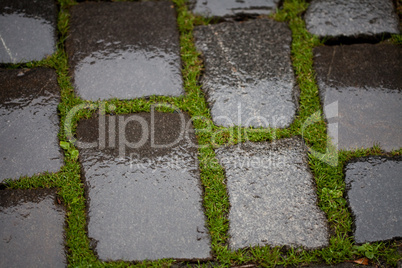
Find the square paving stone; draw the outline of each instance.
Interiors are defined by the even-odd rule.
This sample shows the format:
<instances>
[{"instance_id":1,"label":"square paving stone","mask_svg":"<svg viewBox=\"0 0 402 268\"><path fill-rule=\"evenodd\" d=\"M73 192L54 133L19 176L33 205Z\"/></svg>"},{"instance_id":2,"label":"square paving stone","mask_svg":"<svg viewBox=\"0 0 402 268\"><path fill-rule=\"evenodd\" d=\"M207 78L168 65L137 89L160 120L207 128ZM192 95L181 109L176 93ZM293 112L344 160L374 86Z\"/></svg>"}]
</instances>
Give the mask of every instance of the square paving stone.
<instances>
[{"instance_id":1,"label":"square paving stone","mask_svg":"<svg viewBox=\"0 0 402 268\"><path fill-rule=\"evenodd\" d=\"M64 239L65 211L61 205L56 204L56 191L47 189L37 189L33 190L6 190L0 191L0 267L67 267L67 260Z\"/></svg>"},{"instance_id":2,"label":"square paving stone","mask_svg":"<svg viewBox=\"0 0 402 268\"><path fill-rule=\"evenodd\" d=\"M193 0L189 2L193 7L193 11L195 14L202 15L206 17L220 17L237 15L242 14L270 14L274 12L278 6L280 0L248 0L244 1L232 0Z\"/></svg>"},{"instance_id":3,"label":"square paving stone","mask_svg":"<svg viewBox=\"0 0 402 268\"><path fill-rule=\"evenodd\" d=\"M216 150L216 155L225 170L227 181L227 186L231 207L229 213L229 246L235 250L250 246L264 245L281 246L302 246L309 249L327 246L329 236L325 214L317 206L317 199L313 177L309 170L307 163L307 151L300 138L277 140L273 143L246 143L239 146L221 147Z\"/></svg>"},{"instance_id":4,"label":"square paving stone","mask_svg":"<svg viewBox=\"0 0 402 268\"><path fill-rule=\"evenodd\" d=\"M392 0L363 1L359 0L313 0L308 9L305 16L306 26L309 32L320 37L371 37L380 36L383 34L399 34L399 20L392 2Z\"/></svg>"},{"instance_id":5,"label":"square paving stone","mask_svg":"<svg viewBox=\"0 0 402 268\"><path fill-rule=\"evenodd\" d=\"M369 157L356 160L347 164L345 168L345 180L347 187L347 198L354 217L354 238L357 243L362 243L393 239L402 237L402 176L402 159L391 159L383 157Z\"/></svg>"},{"instance_id":6,"label":"square paving stone","mask_svg":"<svg viewBox=\"0 0 402 268\"><path fill-rule=\"evenodd\" d=\"M387 151L402 148L402 99L402 50L400 46L384 44L375 45L367 44L357 44L348 46L322 46L314 49L314 63L317 76L318 84L326 118L333 127L329 127L329 134L338 145L339 149L352 150L359 148L369 148L378 142L382 149Z\"/></svg>"},{"instance_id":7,"label":"square paving stone","mask_svg":"<svg viewBox=\"0 0 402 268\"><path fill-rule=\"evenodd\" d=\"M88 234L93 243L96 252L101 260L152 260L164 258L187 259L210 259L210 238L206 228L202 205L202 193L198 166L196 140L188 115L180 113L169 114L161 113L139 113L116 116L100 116L79 122L77 130L78 140L86 144L80 144L80 157L88 198Z\"/></svg>"},{"instance_id":8,"label":"square paving stone","mask_svg":"<svg viewBox=\"0 0 402 268\"><path fill-rule=\"evenodd\" d=\"M110 99L114 98L129 99L156 95L179 96L184 94L182 83L179 38L174 7L170 1L160 2L150 2L118 3L82 3L71 8L71 16L69 37L66 42L66 47L72 72L75 87L79 96L87 100Z\"/></svg>"},{"instance_id":9,"label":"square paving stone","mask_svg":"<svg viewBox=\"0 0 402 268\"><path fill-rule=\"evenodd\" d=\"M56 50L57 7L54 0L43 0L39 1L25 0L2 0L0 3L0 63L16 63L42 60L47 56L53 54Z\"/></svg>"},{"instance_id":10,"label":"square paving stone","mask_svg":"<svg viewBox=\"0 0 402 268\"><path fill-rule=\"evenodd\" d=\"M243 22L227 23L196 27L194 32L197 49L203 53L205 68L205 74L201 80L203 89L207 95L207 100L210 105L212 118L215 124L227 127L235 125L259 127L276 127L283 128L289 126L294 118L298 101L296 84L290 58L291 33L286 24L266 19L260 19Z\"/></svg>"},{"instance_id":11,"label":"square paving stone","mask_svg":"<svg viewBox=\"0 0 402 268\"><path fill-rule=\"evenodd\" d=\"M0 182L8 178L15 179L21 176L31 176L38 173L59 171L63 163L63 158L58 139L59 123L57 109L60 99L60 94L55 71L50 69L38 68L38 69L0 70L0 177Z\"/></svg>"}]
</instances>

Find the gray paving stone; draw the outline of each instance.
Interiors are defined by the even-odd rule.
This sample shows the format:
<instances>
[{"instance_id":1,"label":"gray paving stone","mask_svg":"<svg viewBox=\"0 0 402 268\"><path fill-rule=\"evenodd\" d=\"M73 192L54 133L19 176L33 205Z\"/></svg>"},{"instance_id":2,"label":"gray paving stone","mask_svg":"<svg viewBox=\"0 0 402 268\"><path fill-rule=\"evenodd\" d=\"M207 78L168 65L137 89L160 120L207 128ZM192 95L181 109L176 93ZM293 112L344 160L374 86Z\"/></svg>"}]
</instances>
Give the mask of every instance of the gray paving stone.
<instances>
[{"instance_id":1,"label":"gray paving stone","mask_svg":"<svg viewBox=\"0 0 402 268\"><path fill-rule=\"evenodd\" d=\"M56 31L57 9L55 1L51 0L32 1L30 0L2 0L0 3L0 63L12 63L27 62L35 60L42 60L47 56L53 54L56 50Z\"/></svg>"},{"instance_id":2,"label":"gray paving stone","mask_svg":"<svg viewBox=\"0 0 402 268\"><path fill-rule=\"evenodd\" d=\"M65 250L64 235L65 211L63 207L56 204L56 191L47 189L37 189L33 190L6 190L0 191L0 267L67 267L67 259Z\"/></svg>"},{"instance_id":3,"label":"gray paving stone","mask_svg":"<svg viewBox=\"0 0 402 268\"><path fill-rule=\"evenodd\" d=\"M227 23L196 27L194 32L197 49L203 53L205 68L205 73L201 81L203 90L207 93L207 100L210 105L212 118L215 124L227 127L237 125L258 127L267 126L283 128L289 126L293 121L298 100L293 70L291 65L290 54L291 33L286 24L266 19L259 19L245 22Z\"/></svg>"},{"instance_id":4,"label":"gray paving stone","mask_svg":"<svg viewBox=\"0 0 402 268\"><path fill-rule=\"evenodd\" d=\"M113 98L128 99L157 95L179 96L184 94L182 83L179 38L174 7L170 1L150 2L114 3L82 3L71 8L71 16L69 37L66 42L66 46L75 86L78 95L87 100L109 99Z\"/></svg>"},{"instance_id":5,"label":"gray paving stone","mask_svg":"<svg viewBox=\"0 0 402 268\"><path fill-rule=\"evenodd\" d=\"M354 217L355 223L354 238L357 243L365 243L402 237L402 194L402 182L401 178L402 170L402 163L401 159L390 159L382 157L367 157L347 164L345 168L345 181L348 189L347 194L347 198Z\"/></svg>"},{"instance_id":6,"label":"gray paving stone","mask_svg":"<svg viewBox=\"0 0 402 268\"><path fill-rule=\"evenodd\" d=\"M60 99L59 87L58 87L56 74L54 70L38 68L40 69L8 70L0 69L0 115L0 182L9 178L14 179L25 175L29 176L47 171L52 172L57 172L63 164L63 158L58 139L59 123L59 119L57 113L57 109Z\"/></svg>"},{"instance_id":7,"label":"gray paving stone","mask_svg":"<svg viewBox=\"0 0 402 268\"><path fill-rule=\"evenodd\" d=\"M188 116L180 113L169 114L155 113L153 119L150 112L117 116L100 117L80 121L77 130L77 135L80 141L88 143L97 142L97 147L80 149L80 157L88 196L88 234L94 245L95 250L101 260L152 260L164 258L187 259L210 259L210 238L206 228L202 205L202 192L198 167L196 141ZM80 143L81 148L89 146Z\"/></svg>"},{"instance_id":8,"label":"gray paving stone","mask_svg":"<svg viewBox=\"0 0 402 268\"><path fill-rule=\"evenodd\" d=\"M222 147L215 151L218 159L225 169L227 180L227 187L231 206L229 214L229 232L230 236L229 245L234 250L250 246L264 245L283 246L302 246L309 249L323 247L328 245L328 232L325 214L317 206L317 199L312 175L309 170L307 163L307 151L300 138L277 140L275 143L243 143L240 148L238 146Z\"/></svg>"},{"instance_id":9,"label":"gray paving stone","mask_svg":"<svg viewBox=\"0 0 402 268\"><path fill-rule=\"evenodd\" d=\"M248 0L244 1L232 0L192 0L189 5L193 6L192 10L195 14L202 15L206 17L220 17L237 15L242 14L270 14L274 12L278 6L280 0Z\"/></svg>"},{"instance_id":10,"label":"gray paving stone","mask_svg":"<svg viewBox=\"0 0 402 268\"><path fill-rule=\"evenodd\" d=\"M369 44L359 44L347 46L322 46L314 49L314 64L317 75L318 84L326 118L332 127L329 127L329 134L338 145L339 149L352 150L358 148L371 148L375 143L379 143L382 149L388 151L402 147L402 97L402 50L400 46L384 44L373 45Z\"/></svg>"},{"instance_id":11,"label":"gray paving stone","mask_svg":"<svg viewBox=\"0 0 402 268\"><path fill-rule=\"evenodd\" d=\"M391 0L361 1L363 0L313 0L308 9L305 16L306 26L309 32L323 38L327 36L336 37L372 37L387 33L399 33L399 21L395 9Z\"/></svg>"}]
</instances>

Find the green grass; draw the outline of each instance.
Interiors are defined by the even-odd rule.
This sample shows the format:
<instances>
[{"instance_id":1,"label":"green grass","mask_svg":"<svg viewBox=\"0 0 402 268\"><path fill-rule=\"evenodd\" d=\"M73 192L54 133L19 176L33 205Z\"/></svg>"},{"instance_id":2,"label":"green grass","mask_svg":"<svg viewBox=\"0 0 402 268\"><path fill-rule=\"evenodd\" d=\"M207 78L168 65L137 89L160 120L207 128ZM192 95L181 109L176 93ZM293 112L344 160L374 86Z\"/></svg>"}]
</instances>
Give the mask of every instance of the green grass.
<instances>
[{"instance_id":1,"label":"green grass","mask_svg":"<svg viewBox=\"0 0 402 268\"><path fill-rule=\"evenodd\" d=\"M107 113L113 107L116 114L133 113L150 110L151 105L158 103L170 104L189 114L192 118L198 141L201 146L199 152L201 179L204 190L203 204L211 237L214 261L225 267L252 263L268 267L276 265L304 265L314 263L323 263L334 264L366 256L370 257L373 265L380 264L394 266L401 257L397 252L397 242L378 242L359 247L354 246L352 234L352 218L346 203L343 167L351 158L373 155L401 155L402 150L386 154L377 147L351 152L343 151L339 152L339 164L334 167L320 160L318 154L309 154L309 164L316 181L319 206L327 215L331 234L329 246L323 249L306 251L301 248L290 249L266 246L249 248L233 252L228 249L228 218L229 204L223 168L219 165L214 152L214 148L229 144L234 144L248 140L255 142L272 140L301 135L313 151L323 154L327 153L326 121L321 117L322 111L313 66L312 48L323 44L307 32L301 14L307 9L307 4L303 1L286 0L283 7L271 18L287 23L292 31L292 60L294 69L301 92L300 99L300 109L293 124L286 129L223 128L214 125L204 95L199 84L199 79L203 69L203 64L194 46L193 31L195 25L207 24L212 21L193 16L188 11L184 0L174 0L178 16L177 20L180 33L181 55L183 66L182 71L186 96L178 98L159 97L155 96L145 99L126 100L122 101L116 99L105 102ZM61 102L59 106L60 126L59 138L65 150L65 164L59 173L29 177L23 177L15 181L7 181L6 186L13 189L44 188L57 188L60 197L67 210L66 240L68 252L68 262L70 267L126 267L131 265L141 267L160 266L170 266L175 260L164 260L134 263L126 262L99 262L91 249L86 231L86 220L84 187L80 174L80 166L77 160L77 150L73 145L68 143L68 137L74 135L77 122L92 115L100 103L83 101L75 95L69 74L64 42L67 36L69 17L69 7L76 3L71 0L59 0L60 8L58 19L59 42L57 52L52 56L42 61L25 64L9 64L6 68L32 68L41 66L55 69L61 91ZM71 120L72 133L65 133L63 127L72 108L80 104L87 104L90 108L79 111ZM317 119L305 129L302 125L311 118ZM173 112L167 107L158 109L165 112ZM400 40L400 36L394 36L392 40Z\"/></svg>"}]
</instances>

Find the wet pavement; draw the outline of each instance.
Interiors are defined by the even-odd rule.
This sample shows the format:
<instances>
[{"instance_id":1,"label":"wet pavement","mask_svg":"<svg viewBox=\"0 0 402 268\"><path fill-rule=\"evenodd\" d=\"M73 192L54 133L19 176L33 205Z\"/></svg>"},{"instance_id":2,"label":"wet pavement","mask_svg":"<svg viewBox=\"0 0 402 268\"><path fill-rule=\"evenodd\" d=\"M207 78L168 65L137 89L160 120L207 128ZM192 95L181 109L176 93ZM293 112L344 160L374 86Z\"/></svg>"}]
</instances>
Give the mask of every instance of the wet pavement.
<instances>
[{"instance_id":1,"label":"wet pavement","mask_svg":"<svg viewBox=\"0 0 402 268\"><path fill-rule=\"evenodd\" d=\"M378 0L374 1L354 0L313 0L310 5L306 13L305 18L307 30L311 33L320 37L342 37L365 38L381 37L384 34L399 34L399 20L394 7L392 0Z\"/></svg>"},{"instance_id":2,"label":"wet pavement","mask_svg":"<svg viewBox=\"0 0 402 268\"><path fill-rule=\"evenodd\" d=\"M29 0L1 0L0 5L0 63L17 63L42 60L56 51L56 30L57 8L56 3L52 0L43 0L36 2Z\"/></svg>"},{"instance_id":3,"label":"wet pavement","mask_svg":"<svg viewBox=\"0 0 402 268\"><path fill-rule=\"evenodd\" d=\"M329 236L325 214L317 206L317 199L313 177L307 163L307 151L300 138L279 140L272 143L246 143L239 146L222 147L216 150L216 154L219 161L225 169L229 199L231 206L229 213L230 233L229 245L234 250L250 246L262 246L267 244L275 246L302 246L309 249L327 246Z\"/></svg>"},{"instance_id":4,"label":"wet pavement","mask_svg":"<svg viewBox=\"0 0 402 268\"><path fill-rule=\"evenodd\" d=\"M72 7L69 36L66 42L66 47L74 81L75 88L79 96L86 100L110 99L114 98L129 99L156 95L179 96L184 94L182 83L179 38L174 7L170 2L104 3L87 2Z\"/></svg>"},{"instance_id":5,"label":"wet pavement","mask_svg":"<svg viewBox=\"0 0 402 268\"><path fill-rule=\"evenodd\" d=\"M85 188L87 225L85 230L90 241L90 248L101 261L136 261L173 258L185 265L195 265L198 261L211 260L210 266L219 265L220 252L212 251L211 238L203 205L204 193L200 178L197 141L189 115L181 112L163 113L149 113L95 115L79 121L76 132L82 181ZM304 16L307 30L321 38L338 41L314 48L314 68L329 135L340 149L349 151L379 145L384 152L401 149L402 145L402 68L401 46L388 41L377 44L333 45L346 39L348 44L379 41L392 33L398 33L398 19L392 1L331 0L312 0ZM59 171L63 164L63 155L59 145L60 122L57 107L60 102L60 91L55 70L40 68L13 70L0 69L0 267L67 267L65 232L65 210L56 197L58 189L5 190L4 180ZM292 33L286 23L276 22L264 15L273 13L283 1L275 0L190 0L189 7L193 13L208 17L222 17L207 26L195 26L194 42L201 55L204 69L199 81L205 96L213 122L220 127L238 126L288 128L298 113L299 91L292 66L291 51ZM82 100L135 99L155 95L176 97L184 95L177 14L171 1L103 2L82 1L68 10L71 14L66 49L70 73L75 92ZM328 247L331 231L327 223L327 216L317 205L317 191L314 177L309 169L307 148L301 137L217 147L215 153L225 172L225 183L230 204L227 217L229 224L228 239L216 243L234 250L267 245L315 249ZM371 156L352 160L345 164L344 175L348 205L354 221L353 238L356 243L393 240L402 238L401 187L402 161L400 157ZM40 60L56 51L56 22L58 7L55 1L2 0L0 4L0 64ZM355 267L350 262L335 267Z\"/></svg>"},{"instance_id":6,"label":"wet pavement","mask_svg":"<svg viewBox=\"0 0 402 268\"><path fill-rule=\"evenodd\" d=\"M56 191L47 189L37 189L33 190L0 190L0 267L66 267L67 262L64 238L65 210L61 205L56 204Z\"/></svg>"},{"instance_id":7,"label":"wet pavement","mask_svg":"<svg viewBox=\"0 0 402 268\"><path fill-rule=\"evenodd\" d=\"M201 52L204 60L205 72L201 81L203 90L207 93L207 100L210 106L212 118L215 124L226 127L236 125L243 126L284 128L291 124L295 115L298 99L293 70L291 65L290 54L291 32L286 24L266 19L243 22L229 23L222 23L214 25L196 27L194 34L196 47Z\"/></svg>"},{"instance_id":8,"label":"wet pavement","mask_svg":"<svg viewBox=\"0 0 402 268\"><path fill-rule=\"evenodd\" d=\"M0 183L5 179L17 179L21 176L32 176L38 173L51 172L57 172L63 164L63 158L58 139L59 124L59 120L57 112L57 107L60 101L60 90L57 81L55 70L38 68L39 69L30 69L10 70L0 69L0 116Z\"/></svg>"},{"instance_id":9,"label":"wet pavement","mask_svg":"<svg viewBox=\"0 0 402 268\"><path fill-rule=\"evenodd\" d=\"M402 97L402 51L400 46L385 44L356 44L347 46L322 46L314 49L314 66L317 73L317 80L326 118L330 124L338 124L337 128L329 128L329 134L338 145L339 149L352 150L359 148L369 148L378 143L383 150L390 151L402 147Z\"/></svg>"},{"instance_id":10,"label":"wet pavement","mask_svg":"<svg viewBox=\"0 0 402 268\"><path fill-rule=\"evenodd\" d=\"M190 5L192 8L192 12L197 15L201 15L207 17L220 17L238 15L247 14L254 15L269 14L274 13L276 9L280 0L248 0L244 1L228 0L190 0Z\"/></svg>"},{"instance_id":11,"label":"wet pavement","mask_svg":"<svg viewBox=\"0 0 402 268\"><path fill-rule=\"evenodd\" d=\"M196 141L188 115L180 113L169 114L163 113L139 113L126 115L99 117L81 121L76 131L80 142L85 142L79 147L85 147L101 138L97 145L92 148L80 149L80 160L88 197L88 235L93 242L94 249L101 260L152 260L164 258L187 259L210 259L210 239L205 224L205 218L202 206L202 192L198 167ZM108 129L105 136L101 133Z\"/></svg>"},{"instance_id":12,"label":"wet pavement","mask_svg":"<svg viewBox=\"0 0 402 268\"><path fill-rule=\"evenodd\" d=\"M345 182L348 188L347 197L354 219L355 228L354 231L354 238L357 243L362 243L386 240L402 237L402 194L402 182L401 178L402 170L402 159L392 159L381 157L369 157L358 159L346 165L345 170Z\"/></svg>"}]
</instances>

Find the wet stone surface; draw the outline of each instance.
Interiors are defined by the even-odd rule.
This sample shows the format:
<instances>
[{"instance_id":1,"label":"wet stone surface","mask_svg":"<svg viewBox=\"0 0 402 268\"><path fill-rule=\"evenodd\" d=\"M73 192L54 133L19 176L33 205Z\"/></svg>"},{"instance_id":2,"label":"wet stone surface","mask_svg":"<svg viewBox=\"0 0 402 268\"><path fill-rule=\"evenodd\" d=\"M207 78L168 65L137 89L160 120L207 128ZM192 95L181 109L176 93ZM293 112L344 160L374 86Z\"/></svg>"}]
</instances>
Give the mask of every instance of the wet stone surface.
<instances>
[{"instance_id":1,"label":"wet stone surface","mask_svg":"<svg viewBox=\"0 0 402 268\"><path fill-rule=\"evenodd\" d=\"M36 189L34 190L6 190L0 191L0 267L67 267L67 260L65 250L64 237L65 209L60 205L56 204L56 191L47 189Z\"/></svg>"},{"instance_id":2,"label":"wet stone surface","mask_svg":"<svg viewBox=\"0 0 402 268\"><path fill-rule=\"evenodd\" d=\"M63 159L57 135L59 130L59 119L57 113L57 109L60 99L59 87L58 87L56 74L54 70L38 68L40 69L8 70L0 69L0 115L0 182L9 178L14 179L25 175L29 176L47 171L52 172L57 172L63 164Z\"/></svg>"},{"instance_id":3,"label":"wet stone surface","mask_svg":"<svg viewBox=\"0 0 402 268\"><path fill-rule=\"evenodd\" d=\"M93 243L96 252L101 260L152 260L164 258L187 259L206 259L210 257L210 238L206 228L202 205L202 194L198 166L196 142L189 116L179 113L170 114L162 113L139 113L119 116L100 116L80 121L77 130L78 140L84 143L78 147L93 147L80 150L80 157L88 198L88 234ZM98 143L89 146L93 142Z\"/></svg>"},{"instance_id":4,"label":"wet stone surface","mask_svg":"<svg viewBox=\"0 0 402 268\"><path fill-rule=\"evenodd\" d=\"M402 182L401 178L402 170L402 163L401 159L391 159L380 157L368 157L347 164L345 168L345 181L348 189L347 194L348 201L354 217L355 223L354 238L357 243L365 243L402 237L402 194Z\"/></svg>"},{"instance_id":5,"label":"wet stone surface","mask_svg":"<svg viewBox=\"0 0 402 268\"><path fill-rule=\"evenodd\" d=\"M51 0L31 1L33 0L1 0L0 5L0 63L12 63L27 62L35 60L42 60L47 56L53 54L56 50L56 29L57 9L55 1Z\"/></svg>"},{"instance_id":6,"label":"wet stone surface","mask_svg":"<svg viewBox=\"0 0 402 268\"><path fill-rule=\"evenodd\" d=\"M289 126L293 120L296 111L297 93L293 71L291 66L290 53L291 33L286 24L264 19L260 19L239 23L224 23L213 25L195 27L196 48L203 53L205 68L205 73L201 81L203 89L206 93L214 123L226 127L236 125L259 127L276 127L283 128Z\"/></svg>"},{"instance_id":7,"label":"wet stone surface","mask_svg":"<svg viewBox=\"0 0 402 268\"><path fill-rule=\"evenodd\" d=\"M370 148L377 142L383 150L390 151L402 147L402 97L402 50L400 46L383 44L376 45L366 44L358 44L347 46L322 46L314 49L314 65L316 72L321 99L324 105L324 113L329 125L329 134L338 145L338 149L352 150L358 148Z\"/></svg>"},{"instance_id":8,"label":"wet stone surface","mask_svg":"<svg viewBox=\"0 0 402 268\"><path fill-rule=\"evenodd\" d=\"M122 99L127 99L158 95L176 96L183 95L179 40L175 12L172 2L164 2L109 3L83 3L72 7L69 37L66 42L66 47L76 90L83 99L92 100L117 98Z\"/></svg>"},{"instance_id":9,"label":"wet stone surface","mask_svg":"<svg viewBox=\"0 0 402 268\"><path fill-rule=\"evenodd\" d=\"M307 248L316 248L328 245L328 232L325 214L316 206L317 198L313 178L308 168L306 150L300 138L284 139L271 144L267 143L245 143L240 146L222 147L216 150L216 155L225 170L230 204L229 220L230 226L229 232L230 236L229 245L234 250L245 247L269 244L275 246L303 246Z\"/></svg>"},{"instance_id":10,"label":"wet stone surface","mask_svg":"<svg viewBox=\"0 0 402 268\"><path fill-rule=\"evenodd\" d=\"M305 16L306 26L309 32L320 37L372 37L387 33L399 33L398 25L399 21L391 0L378 0L374 1L356 0L315 0L311 2Z\"/></svg>"},{"instance_id":11,"label":"wet stone surface","mask_svg":"<svg viewBox=\"0 0 402 268\"><path fill-rule=\"evenodd\" d=\"M274 12L278 6L279 0L248 0L244 1L232 0L193 0L189 2L191 4L193 13L207 17L220 17L237 15L242 14L270 14Z\"/></svg>"}]
</instances>

